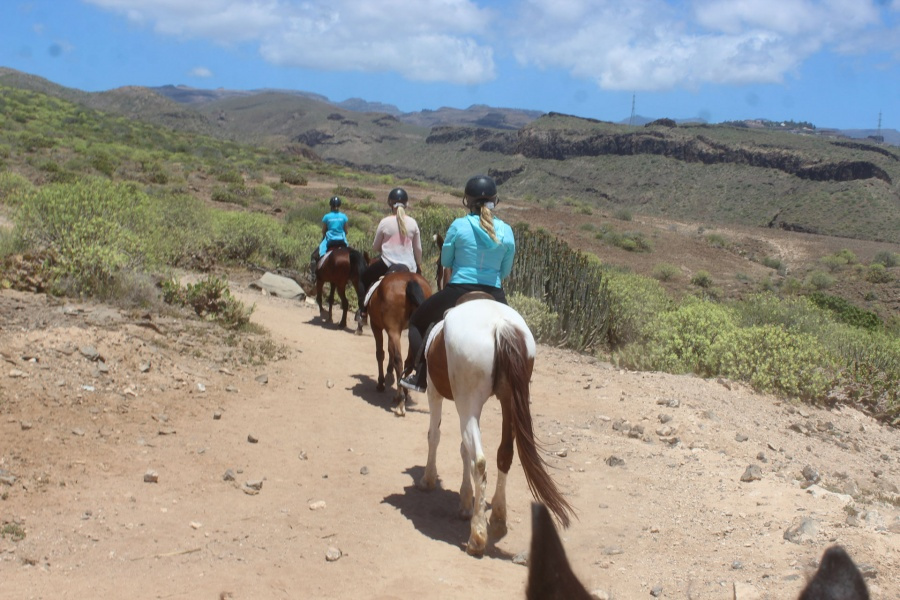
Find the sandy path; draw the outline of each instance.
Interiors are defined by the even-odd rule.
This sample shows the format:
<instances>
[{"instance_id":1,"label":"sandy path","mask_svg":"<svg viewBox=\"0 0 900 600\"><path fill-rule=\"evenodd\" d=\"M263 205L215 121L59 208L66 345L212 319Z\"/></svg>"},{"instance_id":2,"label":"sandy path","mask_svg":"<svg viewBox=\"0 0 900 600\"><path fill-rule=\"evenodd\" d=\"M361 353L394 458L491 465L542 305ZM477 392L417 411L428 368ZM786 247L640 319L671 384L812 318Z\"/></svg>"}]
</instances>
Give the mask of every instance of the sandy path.
<instances>
[{"instance_id":1,"label":"sandy path","mask_svg":"<svg viewBox=\"0 0 900 600\"><path fill-rule=\"evenodd\" d=\"M527 570L511 560L530 543L529 494L517 461L509 479L510 532L478 560L464 554L469 525L456 517L461 467L454 405L446 402L438 466L445 488L426 495L413 487L425 465L428 419L424 395L402 420L389 412L390 393L376 393L373 338L324 327L310 305L260 295L243 287L235 293L256 308L253 318L288 348L285 360L223 374L214 367L182 366L183 386L149 387L123 409L92 408L77 401L44 408L12 394L9 378L1 381L9 401L0 420L0 469L18 467L29 489L15 487L0 507L4 522L20 517L29 534L20 542L0 538L0 596L12 598L485 598L522 598ZM745 598L791 598L798 592L812 563L830 543L841 542L875 577L869 581L875 598L900 598L900 530L896 498L900 436L856 412L797 408L738 386L664 374L620 372L606 363L541 346L533 382L533 410L538 436L546 442L555 478L581 516L563 536L574 567L588 587L618 599L645 598L657 587L661 598L733 599L736 584ZM813 465L831 489L857 484L860 510L869 512L869 523L848 525L847 497L831 494L816 496L801 488L802 468ZM801 516L812 517L818 530L802 545L785 541L783 533ZM486 444L492 456L498 439L499 406L492 401L483 416ZM679 441L675 446L659 440L660 415L667 415ZM743 484L739 478L750 463L760 465L763 479ZM644 433L628 435L616 420L644 426ZM258 495L244 494L239 484L263 481ZM158 484L141 481L148 468L158 472ZM83 422L88 435L73 437L69 429ZM325 560L330 547L344 554L335 563ZM18 426L23 417L38 425L26 431ZM222 480L227 468L236 472L236 483ZM496 471L491 460L488 479L491 493ZM622 467L606 464L611 455L624 460ZM43 471L51 483L35 485ZM159 436L164 425L177 432Z\"/></svg>"}]
</instances>

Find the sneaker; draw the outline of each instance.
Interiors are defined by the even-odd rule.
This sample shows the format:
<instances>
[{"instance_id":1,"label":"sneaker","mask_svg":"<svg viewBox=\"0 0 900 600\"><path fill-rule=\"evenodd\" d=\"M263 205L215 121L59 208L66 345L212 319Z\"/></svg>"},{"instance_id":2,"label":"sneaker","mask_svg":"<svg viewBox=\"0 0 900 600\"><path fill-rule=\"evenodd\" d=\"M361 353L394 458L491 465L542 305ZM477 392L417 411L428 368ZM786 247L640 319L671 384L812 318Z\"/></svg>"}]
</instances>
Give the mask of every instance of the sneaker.
<instances>
[{"instance_id":1,"label":"sneaker","mask_svg":"<svg viewBox=\"0 0 900 600\"><path fill-rule=\"evenodd\" d=\"M408 390L417 392L421 393L425 393L426 389L425 387L419 385L417 381L418 377L414 374L412 374L399 380L399 385L404 388Z\"/></svg>"}]
</instances>

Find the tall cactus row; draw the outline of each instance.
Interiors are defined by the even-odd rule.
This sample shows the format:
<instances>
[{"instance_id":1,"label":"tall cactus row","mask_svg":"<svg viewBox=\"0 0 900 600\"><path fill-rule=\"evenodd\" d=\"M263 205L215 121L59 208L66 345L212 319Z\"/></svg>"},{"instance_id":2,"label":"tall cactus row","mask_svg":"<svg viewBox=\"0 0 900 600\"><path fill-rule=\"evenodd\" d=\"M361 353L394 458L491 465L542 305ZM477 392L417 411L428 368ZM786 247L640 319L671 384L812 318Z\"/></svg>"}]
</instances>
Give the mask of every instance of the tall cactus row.
<instances>
[{"instance_id":1,"label":"tall cactus row","mask_svg":"<svg viewBox=\"0 0 900 600\"><path fill-rule=\"evenodd\" d=\"M606 342L609 319L609 298L600 265L543 230L533 231L523 224L514 226L517 249L513 270L506 287L507 294L517 292L543 301L551 310L559 315L559 328L562 334L561 345L580 351L594 351Z\"/></svg>"}]
</instances>

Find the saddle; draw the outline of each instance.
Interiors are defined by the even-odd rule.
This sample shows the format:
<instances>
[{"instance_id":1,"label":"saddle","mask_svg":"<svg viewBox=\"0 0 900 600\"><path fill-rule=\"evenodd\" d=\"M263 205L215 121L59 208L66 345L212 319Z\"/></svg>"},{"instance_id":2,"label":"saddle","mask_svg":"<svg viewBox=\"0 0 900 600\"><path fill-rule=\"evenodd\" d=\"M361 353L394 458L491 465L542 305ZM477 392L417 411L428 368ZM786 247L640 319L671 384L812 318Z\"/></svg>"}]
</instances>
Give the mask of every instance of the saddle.
<instances>
[{"instance_id":1,"label":"saddle","mask_svg":"<svg viewBox=\"0 0 900 600\"><path fill-rule=\"evenodd\" d=\"M400 272L409 272L410 270L408 267L402 264L395 264L388 268L387 272L376 281L372 285L366 293L362 306L367 308L370 300L374 292L378 288L382 281L388 274Z\"/></svg>"}]
</instances>

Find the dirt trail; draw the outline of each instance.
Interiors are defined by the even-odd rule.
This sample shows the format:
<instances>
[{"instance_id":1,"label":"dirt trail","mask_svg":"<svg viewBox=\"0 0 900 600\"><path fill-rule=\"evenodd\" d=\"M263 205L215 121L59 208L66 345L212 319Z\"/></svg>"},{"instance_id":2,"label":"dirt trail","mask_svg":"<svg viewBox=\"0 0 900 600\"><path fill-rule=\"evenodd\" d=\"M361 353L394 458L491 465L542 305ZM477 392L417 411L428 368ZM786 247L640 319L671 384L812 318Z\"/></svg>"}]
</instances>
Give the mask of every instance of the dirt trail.
<instances>
[{"instance_id":1,"label":"dirt trail","mask_svg":"<svg viewBox=\"0 0 900 600\"><path fill-rule=\"evenodd\" d=\"M195 338L163 319L154 331L124 314L93 305L57 304L39 296L0 291L0 474L16 479L1 486L0 517L5 531L20 526L26 538L0 537L0 596L7 598L368 598L522 598L527 569L512 559L529 548L530 496L517 460L509 477L510 532L477 560L463 552L469 526L456 517L461 467L455 406L446 402L438 466L444 488L428 494L414 489L426 459L427 401L420 395L402 420L389 411L391 392L376 393L373 337L324 327L312 305L258 294L242 282L232 289L243 301L257 305L253 317L285 348L284 359L257 368L207 359ZM828 411L780 402L735 384L662 374L619 371L607 363L541 346L532 385L536 433L545 442L554 477L580 514L563 538L574 567L588 588L617 599L661 598L732 599L769 598L795 598L816 558L832 543L842 543L867 570L874 598L900 598L900 526L898 504L900 435L853 410ZM483 416L485 442L492 455L499 437L499 406L492 401ZM797 544L783 537L803 517L809 518L809 534ZM111 369L103 374L81 349L93 344ZM804 466L819 472L822 485L803 490ZM758 466L761 479L743 483L740 478L750 464ZM263 482L257 494L243 490L246 483ZM326 560L329 550L341 550L339 561ZM157 473L158 483L144 482L148 470ZM488 482L491 493L496 471L491 461ZM236 481L222 479L230 468Z\"/></svg>"}]
</instances>

